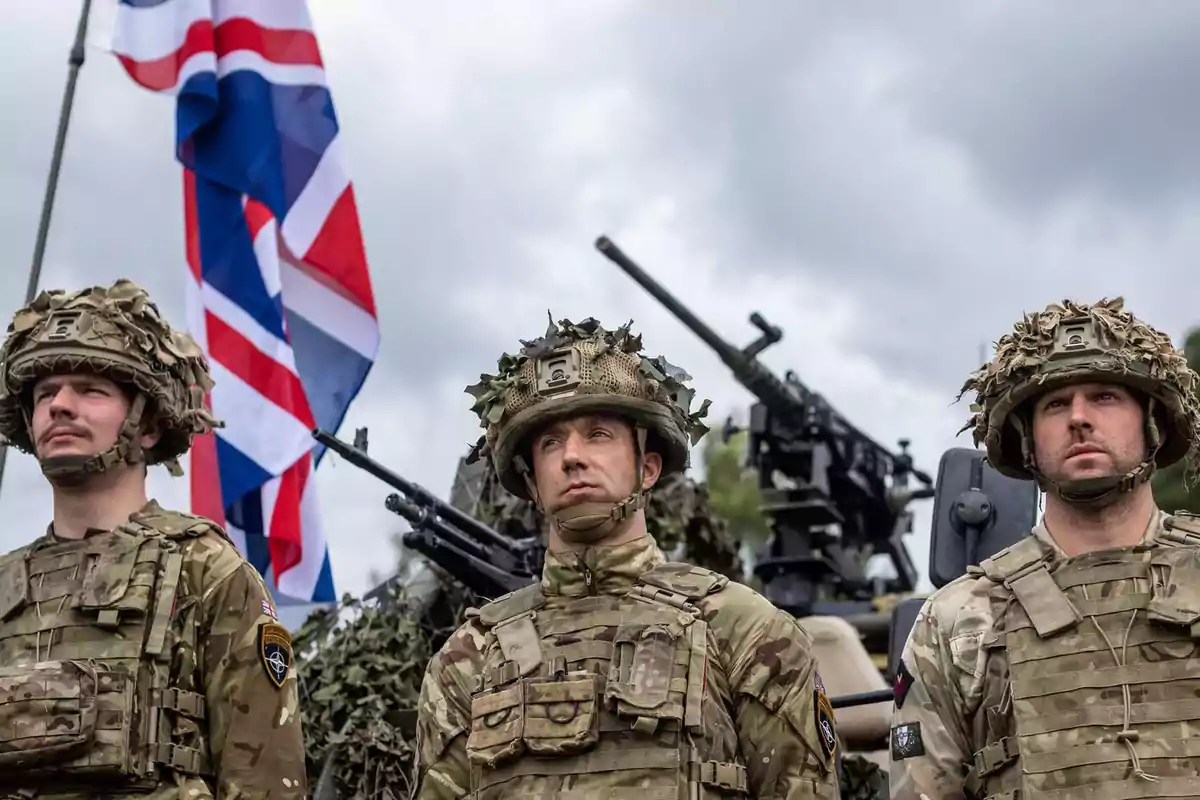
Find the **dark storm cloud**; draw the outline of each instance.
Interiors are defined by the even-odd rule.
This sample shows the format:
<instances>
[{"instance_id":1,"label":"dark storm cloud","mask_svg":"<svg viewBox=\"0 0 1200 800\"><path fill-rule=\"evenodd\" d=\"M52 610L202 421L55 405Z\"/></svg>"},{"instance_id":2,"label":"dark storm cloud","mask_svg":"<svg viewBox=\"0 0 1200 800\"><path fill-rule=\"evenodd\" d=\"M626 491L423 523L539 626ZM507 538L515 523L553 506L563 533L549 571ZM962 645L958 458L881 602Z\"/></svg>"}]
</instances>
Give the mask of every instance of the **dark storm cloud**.
<instances>
[{"instance_id":1,"label":"dark storm cloud","mask_svg":"<svg viewBox=\"0 0 1200 800\"><path fill-rule=\"evenodd\" d=\"M1117 205L1132 216L1172 214L1179 203L1192 204L1200 184L1200 162L1195 157L1195 136L1200 127L1200 109L1194 101L1200 90L1200 53L1194 45L1200 35L1200 6L1159 0L1132 5L1115 0L1087 4L1023 2L990 5L986 12L965 16L953 37L930 50L904 90L920 123L965 148L985 182L1019 215L1035 214L1075 197L1093 198Z\"/></svg>"},{"instance_id":2,"label":"dark storm cloud","mask_svg":"<svg viewBox=\"0 0 1200 800\"><path fill-rule=\"evenodd\" d=\"M1131 307L1179 337L1195 321L1170 292L1192 272L1189 249L1196 244L1196 161L1188 151L1196 125L1194 31L1200 15L1180 4L1155 5L1163 14L1111 3L1094 5L1083 15L1076 6L1026 3L971 7L929 6L924 13L878 14L853 4L832 10L795 5L689 15L686 25L667 12L638 15L623 22L624 67L666 119L671 159L717 174L704 226L721 232L717 251L726 269L799 274L853 292L867 307L856 343L896 375L955 389L977 358L979 343L995 340L1025 311L1068 296L1128 295Z\"/></svg>"},{"instance_id":3,"label":"dark storm cloud","mask_svg":"<svg viewBox=\"0 0 1200 800\"><path fill-rule=\"evenodd\" d=\"M374 455L444 496L457 459L480 433L461 388L545 326L545 315L636 320L651 349L688 368L720 417L750 400L710 351L591 248L596 234L608 233L736 345L754 337L745 315L758 308L787 333L765 360L779 371L792 367L858 425L886 444L906 434L929 471L966 411L947 407L983 342L1001 335L1023 311L1067 295L1126 294L1133 309L1179 336L1194 319L1172 291L1200 248L1200 223L1193 222L1195 168L1185 148L1197 114L1186 105L1193 20L1183 6L1090 5L1087 19L1072 5L819 3L723 6L516 2L472 11L414 3L310 0L338 112L348 168L354 179L383 333L378 362L340 432L369 424ZM71 130L43 285L70 286L128 276L145 284L173 322L185 324L181 174L173 158L173 102L138 89L104 50L114 3L99 2ZM0 304L6 314L22 300L74 23L73 14L24 0L5 13L0 49L20 70L0 79L0 174L6 178L0 206ZM385 535L402 527L383 507L385 486L332 459L317 472L339 591L361 591L368 572L391 559ZM31 460L13 457L0 500L8 518L48 519L50 498ZM186 484L154 473L152 488L163 500L186 505ZM0 547L25 539L25 530L0 534ZM917 534L913 558L924 564L923 536Z\"/></svg>"}]
</instances>

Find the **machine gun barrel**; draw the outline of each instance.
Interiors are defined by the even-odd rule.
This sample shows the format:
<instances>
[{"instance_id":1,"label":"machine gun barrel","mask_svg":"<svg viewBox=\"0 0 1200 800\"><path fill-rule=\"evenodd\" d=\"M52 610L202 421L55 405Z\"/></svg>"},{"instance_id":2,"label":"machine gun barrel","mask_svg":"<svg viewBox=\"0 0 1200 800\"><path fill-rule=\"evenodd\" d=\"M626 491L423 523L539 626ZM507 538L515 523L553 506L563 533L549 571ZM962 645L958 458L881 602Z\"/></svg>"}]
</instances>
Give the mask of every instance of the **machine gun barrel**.
<instances>
[{"instance_id":1,"label":"machine gun barrel","mask_svg":"<svg viewBox=\"0 0 1200 800\"><path fill-rule=\"evenodd\" d=\"M830 704L833 709L844 708L886 702L894 702L894 693L892 689L883 689L866 692L835 697L831 699Z\"/></svg>"},{"instance_id":2,"label":"machine gun barrel","mask_svg":"<svg viewBox=\"0 0 1200 800\"><path fill-rule=\"evenodd\" d=\"M490 555L488 549L452 526L440 520L425 509L403 499L397 494L391 494L385 500L385 508L408 520L414 531L434 530L439 538L459 551L464 552L478 559L487 560Z\"/></svg>"},{"instance_id":3,"label":"machine gun barrel","mask_svg":"<svg viewBox=\"0 0 1200 800\"><path fill-rule=\"evenodd\" d=\"M318 428L312 432L313 437L348 461L406 495L424 519L430 511L445 519L477 541L488 547L502 550L515 557L523 557L526 549L499 534L478 520L441 500L437 496L420 486L405 479L377 462L356 446L348 444L322 429ZM390 510L405 516L404 512L389 507Z\"/></svg>"},{"instance_id":4,"label":"machine gun barrel","mask_svg":"<svg viewBox=\"0 0 1200 800\"><path fill-rule=\"evenodd\" d=\"M678 318L695 334L713 349L727 366L736 371L742 371L746 359L741 351L729 344L623 252L619 247L606 236L600 236L596 242L597 249L612 261Z\"/></svg>"},{"instance_id":5,"label":"machine gun barrel","mask_svg":"<svg viewBox=\"0 0 1200 800\"><path fill-rule=\"evenodd\" d=\"M745 349L738 349L722 338L628 256L609 237L601 235L596 241L595 247L663 305L694 333L712 348L735 375L756 397L799 430L809 427L818 421L808 419L810 404L818 400L839 432L846 434L890 461L895 457L891 452L829 408L828 403L793 377L786 383L757 360L758 354L782 338L782 330L770 324L756 311L749 319L763 334ZM932 484L932 478L922 471L913 468L912 473L923 483Z\"/></svg>"}]
</instances>

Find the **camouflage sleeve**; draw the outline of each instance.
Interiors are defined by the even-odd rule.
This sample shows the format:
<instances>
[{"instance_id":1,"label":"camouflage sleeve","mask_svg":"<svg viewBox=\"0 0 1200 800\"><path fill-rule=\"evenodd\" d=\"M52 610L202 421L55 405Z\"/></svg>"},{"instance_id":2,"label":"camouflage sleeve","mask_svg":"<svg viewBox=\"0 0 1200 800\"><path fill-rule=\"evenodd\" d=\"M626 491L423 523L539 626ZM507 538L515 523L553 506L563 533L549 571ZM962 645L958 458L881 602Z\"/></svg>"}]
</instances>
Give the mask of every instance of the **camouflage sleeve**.
<instances>
[{"instance_id":1,"label":"camouflage sleeve","mask_svg":"<svg viewBox=\"0 0 1200 800\"><path fill-rule=\"evenodd\" d=\"M949 640L940 629L938 611L957 605L952 595L927 601L919 614L905 646L896 676L890 748L890 797L894 800L922 800L935 797L956 800L964 797L963 784L971 751L967 721L969 713L961 691Z\"/></svg>"},{"instance_id":2,"label":"camouflage sleeve","mask_svg":"<svg viewBox=\"0 0 1200 800\"><path fill-rule=\"evenodd\" d=\"M738 731L740 749L746 761L750 796L761 799L800 800L807 797L834 800L839 796L838 773L836 766L837 739L834 716L818 672L810 638L791 616L779 610L755 593L744 596L733 584L711 621L728 675L730 692L735 704L734 721Z\"/></svg>"},{"instance_id":3,"label":"camouflage sleeve","mask_svg":"<svg viewBox=\"0 0 1200 800\"><path fill-rule=\"evenodd\" d=\"M298 703L298 693L289 632L277 621L265 584L251 565L244 561L215 587L207 587L201 602L203 654L210 745L216 782L216 798L260 797L283 800L307 797L304 745Z\"/></svg>"},{"instance_id":4,"label":"camouflage sleeve","mask_svg":"<svg viewBox=\"0 0 1200 800\"><path fill-rule=\"evenodd\" d=\"M461 627L430 660L423 677L418 703L414 788L411 800L457 800L466 796L470 789L470 770L466 752L466 741L469 733L471 684L477 673L481 650L479 633L468 625Z\"/></svg>"}]
</instances>

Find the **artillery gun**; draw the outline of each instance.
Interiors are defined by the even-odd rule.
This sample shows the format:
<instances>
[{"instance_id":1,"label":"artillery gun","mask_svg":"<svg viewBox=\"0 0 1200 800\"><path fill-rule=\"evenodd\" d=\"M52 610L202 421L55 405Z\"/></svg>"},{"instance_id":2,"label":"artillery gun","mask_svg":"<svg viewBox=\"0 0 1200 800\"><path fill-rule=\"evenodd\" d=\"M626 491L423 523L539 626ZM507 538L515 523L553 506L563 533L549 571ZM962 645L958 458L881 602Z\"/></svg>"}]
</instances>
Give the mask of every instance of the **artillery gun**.
<instances>
[{"instance_id":1,"label":"artillery gun","mask_svg":"<svg viewBox=\"0 0 1200 800\"><path fill-rule=\"evenodd\" d=\"M598 238L596 248L663 305L690 330L713 349L737 379L757 400L750 410L748 430L748 463L757 471L764 512L773 534L753 569L770 601L798 617L834 615L852 623L883 671L889 643L890 607L880 600L913 593L919 576L903 539L914 527L910 501L934 497L933 478L914 467L907 440L901 440L898 454L888 450L841 416L823 397L803 384L792 370L780 379L758 360L759 354L782 339L782 331L754 311L749 319L762 335L742 350L729 344L605 236ZM893 578L869 576L869 562L877 556L886 557L894 570ZM908 485L913 476L922 486Z\"/></svg>"}]
</instances>

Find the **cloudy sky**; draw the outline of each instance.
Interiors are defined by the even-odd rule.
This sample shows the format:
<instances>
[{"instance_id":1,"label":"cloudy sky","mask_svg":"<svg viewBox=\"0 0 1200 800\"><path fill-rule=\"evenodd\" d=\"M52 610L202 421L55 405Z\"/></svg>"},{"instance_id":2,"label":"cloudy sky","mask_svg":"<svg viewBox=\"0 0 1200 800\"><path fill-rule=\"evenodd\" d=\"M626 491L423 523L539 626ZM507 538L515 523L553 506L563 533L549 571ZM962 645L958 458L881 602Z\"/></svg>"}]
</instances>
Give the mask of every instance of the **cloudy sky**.
<instances>
[{"instance_id":1,"label":"cloudy sky","mask_svg":"<svg viewBox=\"0 0 1200 800\"><path fill-rule=\"evenodd\" d=\"M370 426L372 451L400 472L445 496L458 458L479 433L463 388L554 316L635 322L650 349L691 371L718 420L751 401L713 354L592 247L605 233L728 339L741 347L757 334L746 318L755 309L786 332L763 360L779 372L791 368L861 428L886 445L908 436L920 466L932 473L968 414L952 400L981 351L1026 311L1069 296L1088 300L1123 293L1130 308L1181 340L1200 315L1188 292L1200 246L1200 165L1194 144L1200 115L1200 5L1163 0L1070 2L880 3L637 3L630 0L446 4L390 0L310 0L356 188L383 332L379 361L340 432ZM169 318L185 324L180 170L173 160L172 102L135 87L107 50L116 0L96 0L41 286L77 286L127 276L146 285ZM23 299L78 4L70 0L6 0L0 43L9 65L0 78L0 261L0 309L7 316ZM392 558L386 539L401 523L382 507L387 488L345 464L325 463L318 476L338 592L368 589L370 570ZM50 494L30 458L14 454L0 493L0 546L8 550L41 531L50 517ZM155 469L151 489L162 502L187 508L187 482ZM923 573L927 562L929 502L909 544Z\"/></svg>"}]
</instances>

